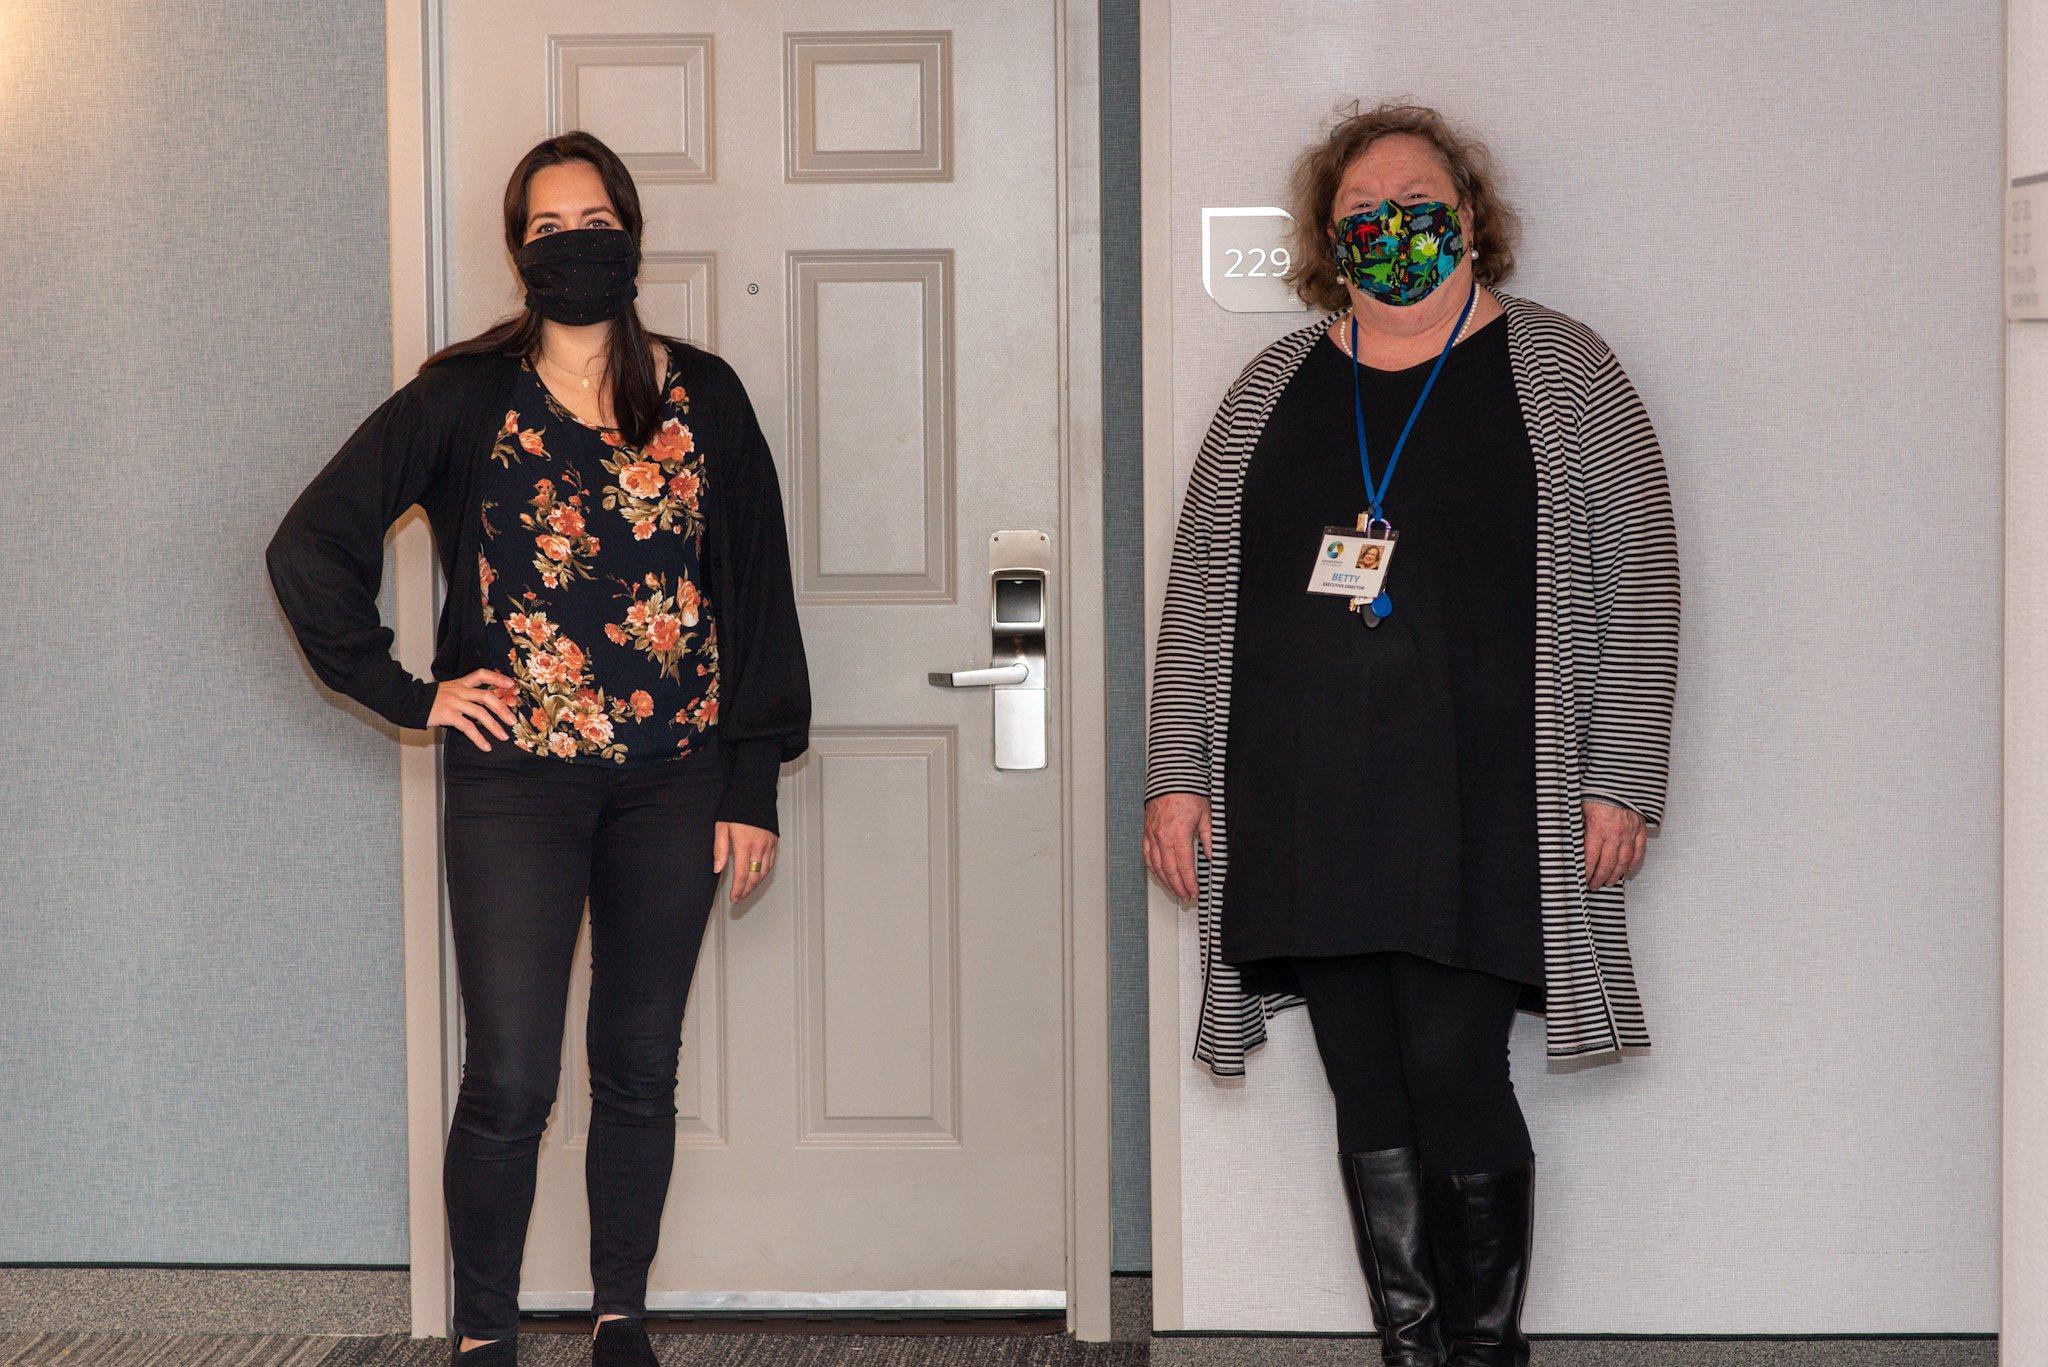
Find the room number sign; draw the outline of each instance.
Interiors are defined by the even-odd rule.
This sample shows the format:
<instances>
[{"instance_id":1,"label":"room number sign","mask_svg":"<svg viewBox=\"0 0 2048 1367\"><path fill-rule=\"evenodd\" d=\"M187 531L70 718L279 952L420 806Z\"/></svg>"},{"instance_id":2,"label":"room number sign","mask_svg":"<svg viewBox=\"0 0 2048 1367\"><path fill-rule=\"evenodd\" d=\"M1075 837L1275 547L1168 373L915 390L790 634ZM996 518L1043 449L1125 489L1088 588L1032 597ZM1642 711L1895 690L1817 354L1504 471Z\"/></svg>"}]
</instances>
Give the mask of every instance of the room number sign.
<instances>
[{"instance_id":1,"label":"room number sign","mask_svg":"<svg viewBox=\"0 0 2048 1367\"><path fill-rule=\"evenodd\" d=\"M1242 208L1204 208L1202 212L1202 256L1204 288L1212 300L1227 311L1252 313L1301 311L1306 307L1284 283L1293 261L1286 236L1293 219L1284 209L1265 207Z\"/></svg>"}]
</instances>

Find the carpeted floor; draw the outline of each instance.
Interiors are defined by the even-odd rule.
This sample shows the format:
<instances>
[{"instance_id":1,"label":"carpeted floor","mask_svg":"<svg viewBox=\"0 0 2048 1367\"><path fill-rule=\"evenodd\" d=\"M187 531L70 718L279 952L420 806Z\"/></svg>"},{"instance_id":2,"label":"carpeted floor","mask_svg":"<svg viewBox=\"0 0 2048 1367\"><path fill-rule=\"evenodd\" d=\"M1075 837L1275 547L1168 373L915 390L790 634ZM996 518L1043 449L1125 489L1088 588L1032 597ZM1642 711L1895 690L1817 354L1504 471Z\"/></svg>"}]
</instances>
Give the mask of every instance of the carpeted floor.
<instances>
[{"instance_id":1,"label":"carpeted floor","mask_svg":"<svg viewBox=\"0 0 2048 1367\"><path fill-rule=\"evenodd\" d=\"M0 1268L0 1367L444 1367L448 1341L408 1337L404 1271L338 1270ZM1351 1367L1379 1362L1377 1344L1367 1337L1150 1336L1149 1278L1120 1276L1114 1284L1114 1343L1082 1345L1061 1335L1019 1332L912 1336L870 1326L866 1332L657 1332L657 1354L667 1367L1131 1367ZM1537 1339L1533 1367L1996 1367L1997 1343L1989 1338L1833 1340L1603 1340ZM521 1367L586 1367L589 1352L585 1335L572 1331L521 1334Z\"/></svg>"},{"instance_id":2,"label":"carpeted floor","mask_svg":"<svg viewBox=\"0 0 2048 1367\"><path fill-rule=\"evenodd\" d=\"M914 1367L1137 1367L1145 1361L1145 1345L1138 1343L1078 1344L1062 1336L924 1337L687 1334L654 1336L659 1358L667 1367ZM249 1367L443 1367L448 1358L448 1341L395 1335L346 1338L292 1336L93 1334L72 1332L32 1336L0 1335L0 1365L27 1367ZM589 1349L581 1334L523 1334L519 1352L521 1367L588 1367Z\"/></svg>"},{"instance_id":3,"label":"carpeted floor","mask_svg":"<svg viewBox=\"0 0 2048 1367\"><path fill-rule=\"evenodd\" d=\"M1180 1337L1101 1344L1078 1344L1061 1336L927 1337L686 1334L654 1336L659 1358L668 1367L1134 1367L1149 1363L1183 1367L1350 1367L1380 1360L1375 1344L1354 1338ZM394 1335L337 1338L300 1336L115 1334L67 1333L0 1335L0 1365L88 1367L444 1367L448 1342ZM1538 1340L1533 1357L1538 1367L1854 1367L1989 1367L1997 1362L1996 1345L1986 1339L1782 1341ZM586 1367L589 1349L579 1334L522 1335L521 1367Z\"/></svg>"},{"instance_id":4,"label":"carpeted floor","mask_svg":"<svg viewBox=\"0 0 2048 1367\"><path fill-rule=\"evenodd\" d=\"M1996 1367L1997 1343L1988 1339L1793 1340L1535 1339L1531 1367ZM1166 1337L1151 1340L1147 1361L1158 1367L1350 1367L1380 1362L1375 1343L1352 1338L1292 1338L1259 1336L1240 1338L1206 1337Z\"/></svg>"}]
</instances>

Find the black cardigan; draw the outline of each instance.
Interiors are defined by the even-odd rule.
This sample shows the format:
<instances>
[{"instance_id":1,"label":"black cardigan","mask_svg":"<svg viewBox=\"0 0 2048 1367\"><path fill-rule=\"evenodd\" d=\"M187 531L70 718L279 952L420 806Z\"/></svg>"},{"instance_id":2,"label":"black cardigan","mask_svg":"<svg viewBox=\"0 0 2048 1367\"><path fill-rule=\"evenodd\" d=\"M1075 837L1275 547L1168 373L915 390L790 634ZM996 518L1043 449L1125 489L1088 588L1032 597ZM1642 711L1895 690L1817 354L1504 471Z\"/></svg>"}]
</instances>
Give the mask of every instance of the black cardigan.
<instances>
[{"instance_id":1,"label":"black cardigan","mask_svg":"<svg viewBox=\"0 0 2048 1367\"><path fill-rule=\"evenodd\" d=\"M394 635L379 619L377 604L387 530L410 506L422 506L432 526L448 590L438 621L433 679L448 680L487 666L477 548L479 472L503 424L519 362L515 356L492 354L451 357L420 372L370 414L294 501L270 542L265 557L275 592L311 667L322 681L402 727L426 727L437 683L413 677L390 653ZM775 465L739 376L720 358L676 339L659 337L679 364L706 470L704 569L719 637L719 734L727 743L728 787L717 818L775 830L778 767L807 749L810 706L807 668L793 594L786 527Z\"/></svg>"}]
</instances>

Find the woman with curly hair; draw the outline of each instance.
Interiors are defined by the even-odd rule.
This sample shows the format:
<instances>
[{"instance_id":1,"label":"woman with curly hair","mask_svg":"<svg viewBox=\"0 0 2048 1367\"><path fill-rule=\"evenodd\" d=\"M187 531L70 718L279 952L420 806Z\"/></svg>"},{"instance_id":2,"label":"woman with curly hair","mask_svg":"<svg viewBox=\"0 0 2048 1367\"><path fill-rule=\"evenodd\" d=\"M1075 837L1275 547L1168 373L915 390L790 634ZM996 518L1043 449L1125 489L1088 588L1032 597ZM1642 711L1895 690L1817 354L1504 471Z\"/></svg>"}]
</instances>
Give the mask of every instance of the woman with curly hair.
<instances>
[{"instance_id":1,"label":"woman with curly hair","mask_svg":"<svg viewBox=\"0 0 2048 1367\"><path fill-rule=\"evenodd\" d=\"M1205 976L1196 1058L1220 1075L1240 1074L1272 1011L1304 1003L1335 1100L1340 1165L1384 1361L1403 1365L1526 1363L1520 1320L1531 1249L1534 1151L1510 1078L1508 1040L1518 1006L1545 1015L1550 1056L1590 1056L1649 1045L1628 956L1621 885L1638 870L1662 815L1677 658L1679 591L1674 522L1658 441L1631 384L1606 342L1581 322L1500 288L1513 272L1517 229L1483 146L1424 106L1352 108L1295 166L1293 286L1323 317L1262 350L1226 393L1193 468L1176 532L1148 711L1145 858L1175 896L1198 904Z\"/></svg>"}]
</instances>

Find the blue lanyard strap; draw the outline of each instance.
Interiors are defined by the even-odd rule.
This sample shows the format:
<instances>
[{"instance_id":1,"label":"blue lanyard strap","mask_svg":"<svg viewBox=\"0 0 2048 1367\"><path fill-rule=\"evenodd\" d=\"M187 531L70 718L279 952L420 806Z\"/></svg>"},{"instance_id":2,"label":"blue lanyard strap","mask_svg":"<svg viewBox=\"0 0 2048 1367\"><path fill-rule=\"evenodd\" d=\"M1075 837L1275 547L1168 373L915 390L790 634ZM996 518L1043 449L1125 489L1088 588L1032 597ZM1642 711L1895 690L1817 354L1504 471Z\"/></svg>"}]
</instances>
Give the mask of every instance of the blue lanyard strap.
<instances>
[{"instance_id":1,"label":"blue lanyard strap","mask_svg":"<svg viewBox=\"0 0 2048 1367\"><path fill-rule=\"evenodd\" d=\"M1355 310L1350 320L1350 346L1357 441L1362 471L1372 518L1376 521L1383 521L1382 503L1409 435L1433 387L1453 345L1461 332L1475 304L1478 285L1475 279L1471 293L1426 380L1393 448L1384 475L1376 486L1370 467L1361 390L1358 374L1361 365L1356 361L1358 330Z\"/></svg>"}]
</instances>

